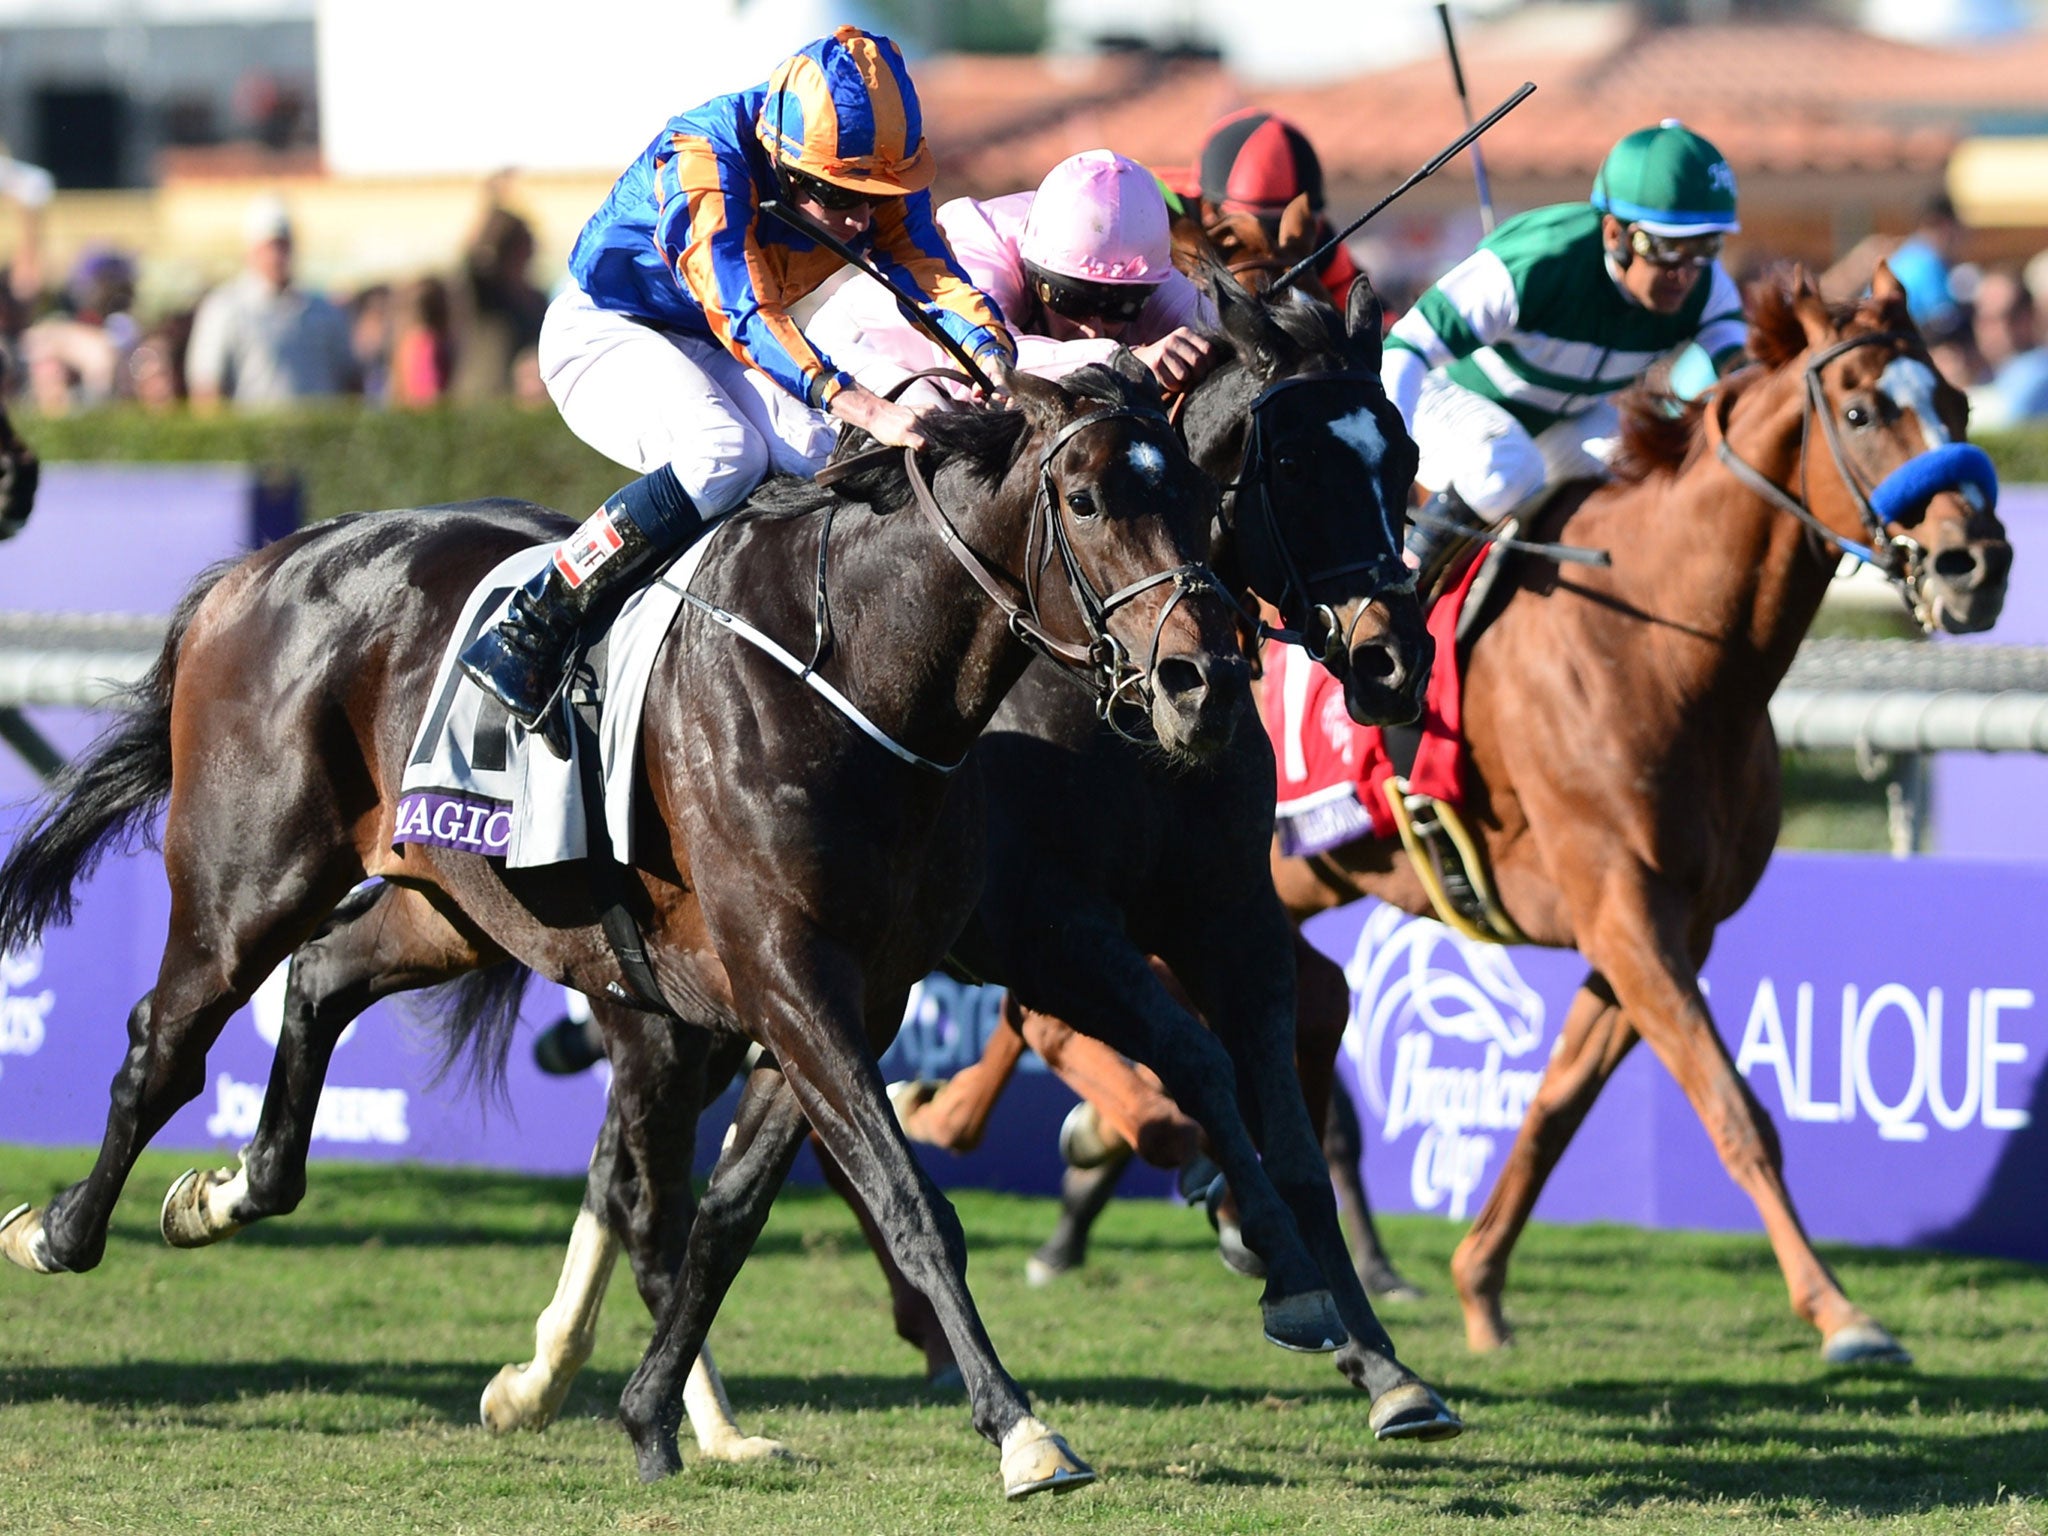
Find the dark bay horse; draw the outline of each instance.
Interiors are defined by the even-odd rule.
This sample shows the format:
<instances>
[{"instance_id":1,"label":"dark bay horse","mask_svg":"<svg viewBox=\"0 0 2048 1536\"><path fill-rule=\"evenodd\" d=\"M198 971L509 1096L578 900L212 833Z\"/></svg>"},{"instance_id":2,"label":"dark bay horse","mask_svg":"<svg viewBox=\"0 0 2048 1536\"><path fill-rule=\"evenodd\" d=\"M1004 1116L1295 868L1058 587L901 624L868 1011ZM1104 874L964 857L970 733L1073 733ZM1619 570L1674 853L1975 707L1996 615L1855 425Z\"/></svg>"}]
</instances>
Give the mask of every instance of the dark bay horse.
<instances>
[{"instance_id":1,"label":"dark bay horse","mask_svg":"<svg viewBox=\"0 0 2048 1536\"><path fill-rule=\"evenodd\" d=\"M974 749L989 788L989 884L955 956L977 975L1003 981L1032 1006L1055 1009L1162 1073L1208 1132L1219 1160L1246 1184L1245 1221L1274 1258L1263 1306L1267 1336L1296 1348L1341 1344L1338 1366L1373 1398L1368 1423L1381 1438L1442 1438L1460 1426L1432 1391L1401 1367L1345 1257L1324 1168L1293 1061L1292 937L1266 868L1273 804L1271 750L1254 724L1200 772L1179 771L1112 734L1045 667L1031 668ZM1383 718L1412 718L1426 664L1414 586L1399 561L1400 515L1414 471L1414 449L1378 382L1379 308L1368 287L1356 288L1342 323L1326 304L1260 301L1225 278L1216 281L1226 362L1190 396L1180 419L1196 462L1234 490L1216 560L1301 628L1312 604L1331 608L1321 633L1351 635L1346 697ZM620 1187L647 1176L637 1158L621 1157L615 1102L556 1296L537 1326L534 1359L503 1370L484 1395L485 1418L497 1428L540 1427L551 1418L590 1347L597 1304L621 1237L644 1276L649 1218ZM688 1400L700 1445L713 1455L752 1456L773 1448L738 1433L709 1370L692 1377ZM935 1374L951 1361L928 1306L885 1258L903 1336L922 1347ZM1155 979L1145 957L1167 955L1216 1028L1212 1035Z\"/></svg>"},{"instance_id":2,"label":"dark bay horse","mask_svg":"<svg viewBox=\"0 0 2048 1536\"><path fill-rule=\"evenodd\" d=\"M1752 893L1774 848L1780 820L1779 758L1766 707L1821 603L1843 546L1864 547L1891 573L1924 627L1965 633L1990 628L2002 606L2011 552L1982 488L1950 489L1882 514L1872 509L1872 488L1916 455L1957 456L1967 417L1962 395L1939 377L1909 319L1901 286L1880 267L1871 296L1852 310L1830 311L1802 271L1752 291L1752 366L1676 419L1646 400L1630 422L1632 465L1617 481L1553 500L1539 536L1612 551L1612 570L1561 570L1519 558L1502 573L1506 602L1471 646L1464 691L1467 819L1483 841L1506 912L1535 943L1579 949L1591 966L1496 1185L1452 1262L1471 1347L1490 1351L1510 1338L1500 1305L1511 1250L1544 1184L1608 1077L1641 1038L1686 1091L1730 1175L1756 1203L1798 1314L1818 1329L1831 1362L1908 1359L1893 1337L1852 1301L1813 1249L1792 1205L1771 1120L1733 1067L1697 981L1716 930ZM1397 843L1362 841L1307 860L1275 859L1277 882L1296 920L1363 894L1427 914L1425 890Z\"/></svg>"},{"instance_id":3,"label":"dark bay horse","mask_svg":"<svg viewBox=\"0 0 2048 1536\"><path fill-rule=\"evenodd\" d=\"M827 531L836 641L820 670L906 758L883 749L767 655L687 606L657 660L643 728L640 864L624 881L659 989L696 1028L647 1014L612 1042L623 1121L658 1146L691 1137L706 1064L729 1041L758 1042L776 1066L750 1075L730 1148L693 1223L670 1231L673 1281L650 1349L620 1405L644 1478L675 1471L683 1379L808 1127L814 1127L881 1222L893 1259L933 1303L956 1350L979 1432L1001 1448L1006 1493L1068 1487L1091 1477L999 1364L967 1290L959 1223L905 1146L873 1062L899 1024L910 985L942 959L970 909L979 877L983 814L978 774L952 774L1039 644L1091 674L1091 709L1139 700L1163 755L1194 761L1238 738L1249 692L1233 614L1201 564L1216 500L1143 386L1096 368L1056 386L1021 376L1008 381L1020 410L950 415L927 426L932 451L861 470L834 489L773 484L713 539L694 591L794 645L810 634ZM92 1268L102 1256L112 1206L140 1148L204 1083L206 1049L258 983L317 930L318 994L290 1018L270 1092L310 1114L333 1042L323 1018L399 989L469 976L510 959L592 995L634 985L600 926L600 909L583 870L523 869L447 849L390 845L401 770L453 617L478 578L513 549L560 538L566 522L530 504L497 502L345 518L308 530L202 579L180 606L163 654L126 720L69 773L0 868L0 943L21 944L67 913L73 886L102 850L169 802L162 843L173 906L158 986L136 1006L97 1165L40 1212L23 1206L0 1218L0 1253L40 1274ZM192 1196L228 1220L276 1168L248 1166ZM471 1009L459 1021L486 1058L509 1043L509 1018ZM385 884L343 901L367 875Z\"/></svg>"}]
</instances>

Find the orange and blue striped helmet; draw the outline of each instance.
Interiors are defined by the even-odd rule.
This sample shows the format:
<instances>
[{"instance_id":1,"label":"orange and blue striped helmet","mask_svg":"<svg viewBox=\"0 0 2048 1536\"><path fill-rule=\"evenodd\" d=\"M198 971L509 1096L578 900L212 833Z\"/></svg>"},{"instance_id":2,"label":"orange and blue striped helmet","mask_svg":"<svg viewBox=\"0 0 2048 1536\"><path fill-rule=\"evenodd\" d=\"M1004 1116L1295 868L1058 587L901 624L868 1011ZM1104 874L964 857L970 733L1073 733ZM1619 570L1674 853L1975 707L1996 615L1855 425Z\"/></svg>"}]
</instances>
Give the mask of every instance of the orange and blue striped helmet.
<instances>
[{"instance_id":1,"label":"orange and blue striped helmet","mask_svg":"<svg viewBox=\"0 0 2048 1536\"><path fill-rule=\"evenodd\" d=\"M787 168L835 185L882 195L903 195L926 189L935 177L933 157L923 134L921 108L899 49L890 39L847 25L790 56L771 73L756 130L763 144Z\"/></svg>"}]
</instances>

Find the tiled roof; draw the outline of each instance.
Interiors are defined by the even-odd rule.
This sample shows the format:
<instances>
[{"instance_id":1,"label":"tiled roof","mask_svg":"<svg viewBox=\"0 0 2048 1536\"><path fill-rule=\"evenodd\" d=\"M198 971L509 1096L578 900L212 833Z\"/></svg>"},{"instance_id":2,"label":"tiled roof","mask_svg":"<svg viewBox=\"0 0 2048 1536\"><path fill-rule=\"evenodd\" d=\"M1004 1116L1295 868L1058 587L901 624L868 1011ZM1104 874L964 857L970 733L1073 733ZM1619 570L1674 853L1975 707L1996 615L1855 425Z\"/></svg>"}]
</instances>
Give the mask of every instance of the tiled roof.
<instances>
[{"instance_id":1,"label":"tiled roof","mask_svg":"<svg viewBox=\"0 0 2048 1536\"><path fill-rule=\"evenodd\" d=\"M1712 138L1747 178L1761 173L1936 172L1973 123L1998 116L2048 118L2048 38L2030 36L1982 49L1932 49L1816 23L1647 28L1589 39L1575 32L1547 49L1540 25L1477 30L1466 41L1466 71L1476 110L1483 111L1529 78L1539 91L1485 138L1487 160L1497 175L1588 176L1620 133L1666 116L1680 117ZM1389 187L1428 159L1464 127L1443 60L1436 58L1317 87L1246 87L1213 61L1114 53L1093 59L953 57L923 61L917 75L929 133L939 152L944 191L989 194L1030 186L1064 155L1104 144L1160 168L1187 164L1209 122L1234 106L1261 105L1296 120L1315 142L1332 189Z\"/></svg>"}]
</instances>

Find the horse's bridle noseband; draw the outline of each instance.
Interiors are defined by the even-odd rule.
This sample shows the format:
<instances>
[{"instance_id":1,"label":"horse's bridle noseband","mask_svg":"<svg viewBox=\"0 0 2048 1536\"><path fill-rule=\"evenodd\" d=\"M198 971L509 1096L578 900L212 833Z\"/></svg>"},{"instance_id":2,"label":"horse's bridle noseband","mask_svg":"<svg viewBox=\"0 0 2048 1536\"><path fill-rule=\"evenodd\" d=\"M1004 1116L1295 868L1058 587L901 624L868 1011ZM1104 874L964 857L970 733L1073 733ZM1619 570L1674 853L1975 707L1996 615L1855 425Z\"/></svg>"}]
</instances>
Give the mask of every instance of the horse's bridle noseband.
<instances>
[{"instance_id":1,"label":"horse's bridle noseband","mask_svg":"<svg viewBox=\"0 0 2048 1536\"><path fill-rule=\"evenodd\" d=\"M1926 559L1926 547L1906 533L1892 534L1847 455L1826 395L1822 371L1826 365L1855 349L1912 340L1906 333L1887 329L1851 337L1824 348L1805 365L1798 497L1774 482L1736 453L1725 436L1727 396L1719 395L1708 411L1718 457L1744 485L1806 525L1812 532L1858 562L1872 567L1898 588L1917 617L1922 606L1916 590ZM1807 505L1809 420L1819 420L1822 438L1865 527L1867 543L1829 528Z\"/></svg>"},{"instance_id":2,"label":"horse's bridle noseband","mask_svg":"<svg viewBox=\"0 0 2048 1536\"><path fill-rule=\"evenodd\" d=\"M1227 588L1204 563L1191 562L1145 576L1105 596L1099 593L1081 564L1056 507L1052 462L1061 449L1083 430L1120 419L1167 422L1160 412L1124 406L1094 410L1064 425L1041 452L1037 469L1038 486L1026 548L1023 605L1012 599L1001 580L961 538L932 493L913 450L902 450L905 472L918 507L937 530L946 547L1006 618L1011 633L1024 644L1072 673L1091 677L1099 716L1110 723L1118 703L1146 703L1164 629L1172 610L1191 592L1207 586L1230 600ZM1121 607L1153 588L1171 584L1173 591L1158 614L1145 667L1135 666L1127 649L1107 628L1108 619ZM1061 639L1046 628L1040 618L1039 577L1057 552L1089 640L1085 646Z\"/></svg>"}]
</instances>

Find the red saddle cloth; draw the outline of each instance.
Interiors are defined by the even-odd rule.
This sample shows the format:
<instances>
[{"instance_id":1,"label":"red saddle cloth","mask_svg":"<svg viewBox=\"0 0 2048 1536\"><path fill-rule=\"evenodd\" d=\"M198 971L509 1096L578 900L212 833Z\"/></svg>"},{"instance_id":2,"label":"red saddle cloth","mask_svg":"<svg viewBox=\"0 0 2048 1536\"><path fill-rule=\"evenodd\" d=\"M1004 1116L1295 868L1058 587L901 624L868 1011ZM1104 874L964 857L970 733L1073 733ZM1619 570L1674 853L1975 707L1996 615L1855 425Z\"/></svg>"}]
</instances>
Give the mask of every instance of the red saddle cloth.
<instances>
[{"instance_id":1,"label":"red saddle cloth","mask_svg":"<svg viewBox=\"0 0 2048 1536\"><path fill-rule=\"evenodd\" d=\"M1276 828L1283 854L1310 855L1361 837L1397 835L1382 785L1397 772L1380 728L1357 725L1347 714L1341 683L1299 648L1268 641L1260 709L1275 752L1277 789ZM1473 559L1457 582L1431 609L1426 624L1437 648L1419 725L1422 737L1407 783L1409 791L1461 807L1464 750L1456 634L1460 613L1483 559Z\"/></svg>"}]
</instances>

